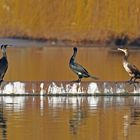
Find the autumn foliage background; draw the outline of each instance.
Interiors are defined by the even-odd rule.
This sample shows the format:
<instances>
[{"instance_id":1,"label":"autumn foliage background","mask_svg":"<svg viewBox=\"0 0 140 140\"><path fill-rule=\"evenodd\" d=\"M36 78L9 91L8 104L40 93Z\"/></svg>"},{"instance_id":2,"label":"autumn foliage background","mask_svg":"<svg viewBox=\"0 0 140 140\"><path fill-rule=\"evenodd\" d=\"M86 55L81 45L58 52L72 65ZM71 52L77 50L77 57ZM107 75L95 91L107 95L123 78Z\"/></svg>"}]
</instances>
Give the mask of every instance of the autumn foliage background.
<instances>
[{"instance_id":1,"label":"autumn foliage background","mask_svg":"<svg viewBox=\"0 0 140 140\"><path fill-rule=\"evenodd\" d=\"M105 0L60 0L62 1L56 0L27 0L23 1L19 0L2 0L0 3L0 37L19 37L42 38L46 39L53 38L59 39L80 40L84 39L89 40L98 41L96 40L104 41L110 38L119 36L122 34L128 35L130 39L139 38L140 34L140 1L138 0Z\"/></svg>"}]
</instances>

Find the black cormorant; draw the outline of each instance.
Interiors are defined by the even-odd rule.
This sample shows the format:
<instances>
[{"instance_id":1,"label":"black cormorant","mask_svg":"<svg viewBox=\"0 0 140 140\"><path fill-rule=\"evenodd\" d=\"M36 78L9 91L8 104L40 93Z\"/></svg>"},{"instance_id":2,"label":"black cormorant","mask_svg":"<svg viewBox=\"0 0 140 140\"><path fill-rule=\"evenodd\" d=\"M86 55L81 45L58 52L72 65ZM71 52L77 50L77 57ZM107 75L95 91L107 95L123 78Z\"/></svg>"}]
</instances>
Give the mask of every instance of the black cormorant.
<instances>
[{"instance_id":1,"label":"black cormorant","mask_svg":"<svg viewBox=\"0 0 140 140\"><path fill-rule=\"evenodd\" d=\"M3 55L1 59L0 60L0 84L3 80L3 78L6 72L8 67L8 63L7 59L6 50L7 45L1 45L2 55Z\"/></svg>"},{"instance_id":2,"label":"black cormorant","mask_svg":"<svg viewBox=\"0 0 140 140\"><path fill-rule=\"evenodd\" d=\"M128 50L127 49L123 49L119 48L117 49L123 52L124 52L125 55L123 61L123 66L128 73L131 78L130 81L131 83L133 79L133 81L134 83L136 79L140 79L140 72L136 66L132 64L131 65L128 61L128 55L129 57Z\"/></svg>"},{"instance_id":3,"label":"black cormorant","mask_svg":"<svg viewBox=\"0 0 140 140\"><path fill-rule=\"evenodd\" d=\"M86 78L90 77L97 80L98 78L89 74L85 68L79 64L75 62L75 58L77 53L77 49L75 46L73 49L74 52L71 58L69 63L69 67L70 67L72 71L78 75L78 79L77 82L80 82L82 78Z\"/></svg>"}]
</instances>

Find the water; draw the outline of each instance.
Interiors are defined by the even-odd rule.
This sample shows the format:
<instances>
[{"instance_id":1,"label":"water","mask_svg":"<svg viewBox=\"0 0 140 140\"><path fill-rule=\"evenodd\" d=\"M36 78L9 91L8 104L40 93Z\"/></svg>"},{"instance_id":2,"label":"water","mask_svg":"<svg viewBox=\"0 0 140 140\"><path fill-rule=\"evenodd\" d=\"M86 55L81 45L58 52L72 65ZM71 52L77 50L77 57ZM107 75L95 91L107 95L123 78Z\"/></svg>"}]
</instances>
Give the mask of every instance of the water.
<instances>
[{"instance_id":1,"label":"water","mask_svg":"<svg viewBox=\"0 0 140 140\"><path fill-rule=\"evenodd\" d=\"M140 114L140 97L0 97L0 140L8 140L12 139L16 140L20 140L24 139L29 140L42 140L46 139L57 140L63 139L68 140L101 140L99 139L110 140L115 139L128 140L132 139L139 140Z\"/></svg>"},{"instance_id":2,"label":"water","mask_svg":"<svg viewBox=\"0 0 140 140\"><path fill-rule=\"evenodd\" d=\"M140 96L99 96L56 96L0 96L0 139L5 140L23 140L27 139L32 140L42 140L46 139L53 140L103 140L113 140L117 139L126 140L139 140L140 134L139 135L140 121ZM122 57L121 53L111 48L93 48L89 47L87 48L79 47L76 59L79 63L86 67L89 72L96 75L100 78L99 81L93 81L93 79L84 79L80 84L70 82L77 79L77 77L69 68L68 63L73 52L72 47L52 46L30 43L28 41L21 44L14 44L15 46L7 48L7 51L9 66L8 70L5 76L5 81L1 86L1 94L10 94L14 93L19 94L29 94L29 93L42 95L44 94L58 94L62 93L66 94L84 94L91 93L94 95L95 93L108 95L109 94L113 95L115 93L119 94L127 92L133 95L139 92L139 84L131 85L123 81L128 80L129 76L124 70L122 66ZM130 61L140 67L139 60L140 55L138 50L130 49Z\"/></svg>"},{"instance_id":3,"label":"water","mask_svg":"<svg viewBox=\"0 0 140 140\"><path fill-rule=\"evenodd\" d=\"M49 94L64 93L75 93L73 94L82 93L88 93L92 94L99 93L111 94L116 93L138 93L140 92L139 88L139 84L132 85L131 84L123 82L129 79L127 72L123 69L122 62L123 56L121 52L117 51L117 48L107 47L108 48L102 47L78 47L78 53L76 57L76 61L85 67L91 75L96 75L100 79L96 81L89 78L81 80L84 81L80 84L76 83L72 83L73 80L77 80L77 75L70 70L69 65L69 60L73 53L73 49L74 45L68 46L49 45L44 41L16 39L1 38L0 40L0 44L6 42L12 46L7 48L7 53L9 65L8 70L4 78L6 82L1 86L1 93L11 94L12 93L22 94L27 93L40 93L41 95L45 93ZM139 53L139 49L129 49L130 54L129 61L136 65L138 67L140 67L139 59L140 55ZM114 82L117 81L117 83Z\"/></svg>"},{"instance_id":4,"label":"water","mask_svg":"<svg viewBox=\"0 0 140 140\"><path fill-rule=\"evenodd\" d=\"M7 51L9 66L8 70L5 76L5 80L8 81L40 81L45 80L52 81L68 81L77 80L77 76L70 70L69 66L69 62L71 55L72 57L73 49L73 45L68 47L69 46L50 46L42 44L40 47L40 43L35 45L30 45L33 43L28 41L24 42L19 42L15 41L18 44L13 44L14 40L13 43L12 41L13 46L8 48ZM123 54L116 49L100 47L89 47L83 48L85 47L79 47L78 49L78 53L76 59L76 61L82 65L87 69L90 74L96 75L100 79L98 80L111 81L117 81L128 80L129 78L128 74L125 71L122 65ZM140 56L139 49L130 49L130 54L129 61L134 64L140 69L140 65L139 60ZM87 78L88 79L84 79L84 81L93 81L93 79ZM22 45L25 44L24 46Z\"/></svg>"}]
</instances>

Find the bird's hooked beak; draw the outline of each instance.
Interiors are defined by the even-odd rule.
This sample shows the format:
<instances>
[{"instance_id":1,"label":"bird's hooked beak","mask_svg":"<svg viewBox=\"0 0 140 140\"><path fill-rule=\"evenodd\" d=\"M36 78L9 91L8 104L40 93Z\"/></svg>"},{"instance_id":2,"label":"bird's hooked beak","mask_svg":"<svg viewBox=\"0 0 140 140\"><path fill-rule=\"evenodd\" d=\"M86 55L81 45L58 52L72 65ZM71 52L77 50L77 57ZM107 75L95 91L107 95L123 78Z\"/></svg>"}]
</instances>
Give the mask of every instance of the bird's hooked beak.
<instances>
[{"instance_id":1,"label":"bird's hooked beak","mask_svg":"<svg viewBox=\"0 0 140 140\"><path fill-rule=\"evenodd\" d=\"M117 50L121 51L125 53L126 53L126 51L128 50L119 48Z\"/></svg>"},{"instance_id":2,"label":"bird's hooked beak","mask_svg":"<svg viewBox=\"0 0 140 140\"><path fill-rule=\"evenodd\" d=\"M125 51L123 49L119 48L116 50Z\"/></svg>"},{"instance_id":3,"label":"bird's hooked beak","mask_svg":"<svg viewBox=\"0 0 140 140\"><path fill-rule=\"evenodd\" d=\"M117 50L124 52L125 55L128 55L128 53L127 49L123 49L119 48Z\"/></svg>"}]
</instances>

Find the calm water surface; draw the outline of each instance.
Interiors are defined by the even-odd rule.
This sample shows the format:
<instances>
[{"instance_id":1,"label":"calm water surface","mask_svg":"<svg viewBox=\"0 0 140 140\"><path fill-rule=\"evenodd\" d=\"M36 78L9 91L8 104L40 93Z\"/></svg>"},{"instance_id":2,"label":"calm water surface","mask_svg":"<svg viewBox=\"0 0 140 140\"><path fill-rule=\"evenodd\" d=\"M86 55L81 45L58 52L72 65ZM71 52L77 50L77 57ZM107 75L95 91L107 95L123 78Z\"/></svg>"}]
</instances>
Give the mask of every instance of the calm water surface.
<instances>
[{"instance_id":1,"label":"calm water surface","mask_svg":"<svg viewBox=\"0 0 140 140\"><path fill-rule=\"evenodd\" d=\"M70 140L139 140L140 134L139 132L140 128L140 97L43 97L0 97L0 139L5 140L63 140L61 139ZM16 81L21 80L30 81L34 80L37 81L44 80L51 81L56 80L60 81L65 80L74 80L78 78L69 68L69 60L73 52L72 47L53 46L49 46L40 47L42 46L24 47L19 45L19 47L9 47L7 50L8 59L9 63L9 67L5 77L5 81ZM87 48L79 47L76 59L79 63L86 67L89 72L98 76L102 80L127 80L129 77L122 67L122 61L123 55L115 49L107 48ZM130 61L137 65L140 69L140 51L132 49L130 51ZM90 81L93 79L84 79Z\"/></svg>"},{"instance_id":2,"label":"calm water surface","mask_svg":"<svg viewBox=\"0 0 140 140\"><path fill-rule=\"evenodd\" d=\"M38 46L34 47L24 47L18 46L20 47L10 47L7 49L7 53L9 62L9 67L5 77L5 80L16 80L14 81L20 80L24 80L28 81L35 80L60 80L58 81L65 80L76 80L77 76L70 70L69 66L69 62L71 55L72 57L73 50L73 46L69 47L65 46L66 47L58 46L46 46L42 47ZM128 74L125 71L122 65L123 54L116 49L100 47L94 48L89 47L85 48L83 47L79 47L78 49L78 53L76 59L76 61L82 65L92 74L98 76L100 80L128 80L129 78ZM129 61L134 64L139 68L140 68L140 50L130 49L130 54ZM89 79L84 79L90 81L93 79L87 78Z\"/></svg>"},{"instance_id":3,"label":"calm water surface","mask_svg":"<svg viewBox=\"0 0 140 140\"><path fill-rule=\"evenodd\" d=\"M3 140L26 140L62 140L62 139L69 140L139 140L140 135L139 131L140 127L140 97L0 97L0 139Z\"/></svg>"}]
</instances>

